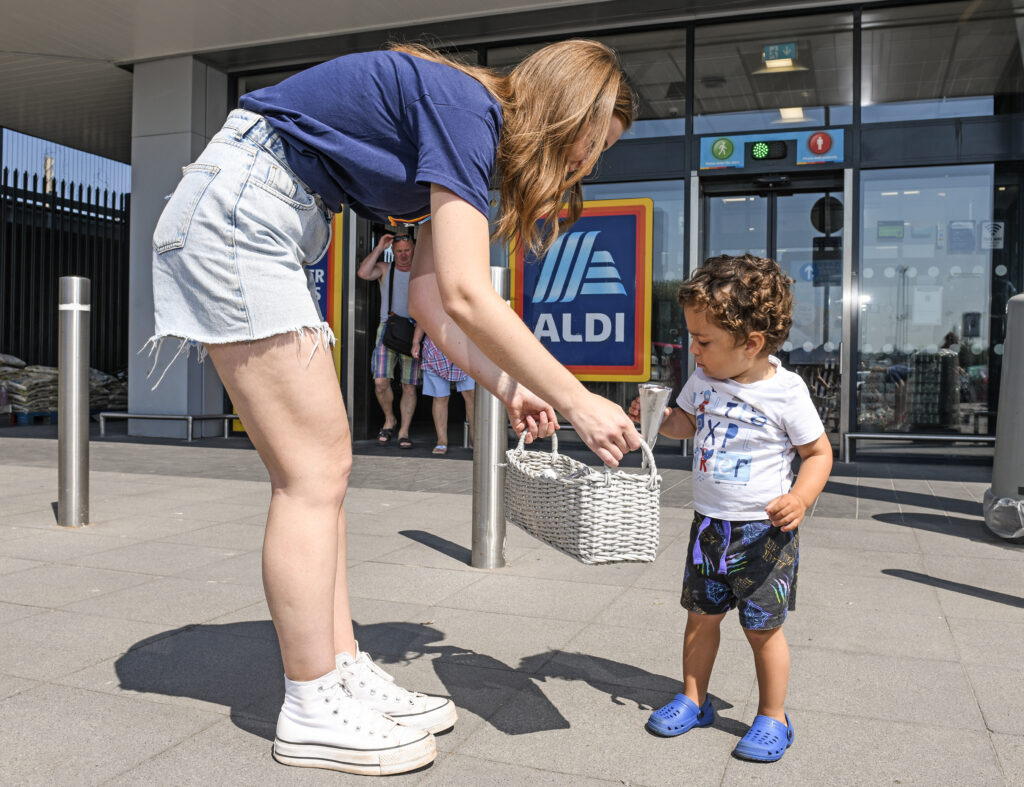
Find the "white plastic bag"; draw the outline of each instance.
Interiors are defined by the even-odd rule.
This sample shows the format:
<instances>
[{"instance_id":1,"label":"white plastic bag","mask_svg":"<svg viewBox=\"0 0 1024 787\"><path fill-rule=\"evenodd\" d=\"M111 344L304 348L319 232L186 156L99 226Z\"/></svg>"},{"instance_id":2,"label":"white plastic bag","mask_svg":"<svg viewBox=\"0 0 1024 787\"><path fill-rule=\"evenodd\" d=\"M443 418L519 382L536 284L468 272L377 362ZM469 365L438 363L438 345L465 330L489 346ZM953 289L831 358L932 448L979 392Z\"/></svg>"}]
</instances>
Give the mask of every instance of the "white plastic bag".
<instances>
[{"instance_id":1,"label":"white plastic bag","mask_svg":"<svg viewBox=\"0 0 1024 787\"><path fill-rule=\"evenodd\" d=\"M1024 499L1016 499L1008 497L996 497L990 488L984 492L983 509L986 526L994 533L1004 539L1024 543Z\"/></svg>"}]
</instances>

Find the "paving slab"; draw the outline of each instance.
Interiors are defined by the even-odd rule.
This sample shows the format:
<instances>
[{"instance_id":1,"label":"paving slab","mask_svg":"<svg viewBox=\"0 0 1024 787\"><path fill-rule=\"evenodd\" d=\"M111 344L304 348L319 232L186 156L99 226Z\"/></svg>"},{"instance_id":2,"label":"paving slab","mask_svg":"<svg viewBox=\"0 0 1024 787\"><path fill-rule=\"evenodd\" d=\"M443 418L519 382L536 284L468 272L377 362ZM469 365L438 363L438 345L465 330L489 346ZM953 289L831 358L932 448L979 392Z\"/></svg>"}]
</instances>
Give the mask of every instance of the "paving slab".
<instances>
[{"instance_id":1,"label":"paving slab","mask_svg":"<svg viewBox=\"0 0 1024 787\"><path fill-rule=\"evenodd\" d=\"M99 693L70 687L42 684L0 701L0 725L4 738L4 780L10 784L47 786L57 784L97 785L147 760L221 720L223 716L199 710L137 701L130 697Z\"/></svg>"},{"instance_id":2,"label":"paving slab","mask_svg":"<svg viewBox=\"0 0 1024 787\"><path fill-rule=\"evenodd\" d=\"M174 627L202 622L255 602L263 594L257 587L173 577L154 579L141 574L117 573L143 581L133 586L108 593L101 597L65 605L68 610L120 619L159 623ZM80 569L84 571L100 571L95 569Z\"/></svg>"},{"instance_id":3,"label":"paving slab","mask_svg":"<svg viewBox=\"0 0 1024 787\"><path fill-rule=\"evenodd\" d=\"M0 624L0 637L6 644L0 651L0 671L11 675L42 680L54 680L128 650L140 639L156 634L163 628L158 625L72 613L62 610L41 610L36 614Z\"/></svg>"},{"instance_id":4,"label":"paving slab","mask_svg":"<svg viewBox=\"0 0 1024 787\"><path fill-rule=\"evenodd\" d=\"M0 601L46 608L60 607L83 600L90 601L106 594L151 581L146 575L127 572L52 563L46 563L35 567L0 576Z\"/></svg>"}]
</instances>

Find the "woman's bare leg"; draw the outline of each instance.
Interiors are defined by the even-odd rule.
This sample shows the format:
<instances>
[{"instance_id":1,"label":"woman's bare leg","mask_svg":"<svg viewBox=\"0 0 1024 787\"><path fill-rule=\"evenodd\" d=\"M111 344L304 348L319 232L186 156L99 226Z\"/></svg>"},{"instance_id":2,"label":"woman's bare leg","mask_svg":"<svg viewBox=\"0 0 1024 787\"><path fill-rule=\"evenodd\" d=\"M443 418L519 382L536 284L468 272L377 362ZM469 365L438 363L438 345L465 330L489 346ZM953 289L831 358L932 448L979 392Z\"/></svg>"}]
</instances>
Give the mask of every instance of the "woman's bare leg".
<instances>
[{"instance_id":1,"label":"woman's bare leg","mask_svg":"<svg viewBox=\"0 0 1024 787\"><path fill-rule=\"evenodd\" d=\"M352 620L347 579L347 529L345 512L343 507L340 512L337 525L338 529L337 559L334 595L334 647L333 652L336 654L345 653L356 655L356 644Z\"/></svg>"},{"instance_id":2,"label":"woman's bare leg","mask_svg":"<svg viewBox=\"0 0 1024 787\"><path fill-rule=\"evenodd\" d=\"M296 681L312 680L333 670L338 644L353 649L345 567L345 520L342 506L351 467L351 445L346 413L332 359L321 347L313 352L315 336L292 333L244 343L207 345L207 349L253 443L270 474L272 494L263 549L263 578L268 604L277 631L286 675Z\"/></svg>"}]
</instances>

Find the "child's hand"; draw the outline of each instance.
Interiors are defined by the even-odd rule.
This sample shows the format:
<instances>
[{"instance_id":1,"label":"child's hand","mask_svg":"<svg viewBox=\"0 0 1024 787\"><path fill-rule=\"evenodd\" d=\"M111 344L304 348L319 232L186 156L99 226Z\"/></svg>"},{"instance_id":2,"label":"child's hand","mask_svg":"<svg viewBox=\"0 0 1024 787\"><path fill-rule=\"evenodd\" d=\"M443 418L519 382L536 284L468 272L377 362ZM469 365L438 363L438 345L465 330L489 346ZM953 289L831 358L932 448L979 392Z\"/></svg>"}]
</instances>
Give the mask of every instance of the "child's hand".
<instances>
[{"instance_id":1,"label":"child's hand","mask_svg":"<svg viewBox=\"0 0 1024 787\"><path fill-rule=\"evenodd\" d=\"M629 416L636 422L639 422L640 418L640 410L639 397L635 397L629 406L628 411Z\"/></svg>"},{"instance_id":2,"label":"child's hand","mask_svg":"<svg viewBox=\"0 0 1024 787\"><path fill-rule=\"evenodd\" d=\"M773 526L778 527L784 532L796 529L804 517L807 506L799 496L790 492L774 499L767 505L765 509Z\"/></svg>"}]
</instances>

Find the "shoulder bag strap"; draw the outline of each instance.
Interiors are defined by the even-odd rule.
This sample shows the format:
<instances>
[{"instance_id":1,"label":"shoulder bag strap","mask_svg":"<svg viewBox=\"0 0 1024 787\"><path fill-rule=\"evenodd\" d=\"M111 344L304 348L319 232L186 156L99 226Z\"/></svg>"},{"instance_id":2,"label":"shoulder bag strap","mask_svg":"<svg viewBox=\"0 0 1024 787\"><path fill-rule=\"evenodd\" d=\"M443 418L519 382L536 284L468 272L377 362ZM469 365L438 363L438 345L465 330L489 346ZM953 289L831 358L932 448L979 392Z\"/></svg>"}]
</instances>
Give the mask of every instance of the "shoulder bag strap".
<instances>
[{"instance_id":1,"label":"shoulder bag strap","mask_svg":"<svg viewBox=\"0 0 1024 787\"><path fill-rule=\"evenodd\" d=\"M393 305L393 275L394 267L393 263L388 263L389 268L388 273L388 311L389 315L394 314Z\"/></svg>"}]
</instances>

